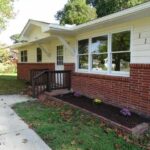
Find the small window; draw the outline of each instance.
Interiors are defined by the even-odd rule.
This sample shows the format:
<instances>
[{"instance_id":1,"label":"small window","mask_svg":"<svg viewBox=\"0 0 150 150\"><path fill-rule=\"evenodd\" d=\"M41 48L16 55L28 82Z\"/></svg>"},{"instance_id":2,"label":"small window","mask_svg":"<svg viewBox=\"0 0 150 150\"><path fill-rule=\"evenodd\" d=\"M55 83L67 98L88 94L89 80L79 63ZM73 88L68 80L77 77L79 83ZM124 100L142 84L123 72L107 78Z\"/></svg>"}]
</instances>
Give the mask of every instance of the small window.
<instances>
[{"instance_id":1,"label":"small window","mask_svg":"<svg viewBox=\"0 0 150 150\"><path fill-rule=\"evenodd\" d=\"M108 65L108 54L107 47L108 37L107 35L105 36L101 36L93 38L92 39L92 48L91 46L92 50L91 48L92 58L92 70L95 71L106 71L108 68L107 69Z\"/></svg>"},{"instance_id":2,"label":"small window","mask_svg":"<svg viewBox=\"0 0 150 150\"><path fill-rule=\"evenodd\" d=\"M27 50L23 50L25 51L21 51L21 62L27 62Z\"/></svg>"},{"instance_id":3,"label":"small window","mask_svg":"<svg viewBox=\"0 0 150 150\"><path fill-rule=\"evenodd\" d=\"M37 62L42 62L42 52L41 48L37 48Z\"/></svg>"},{"instance_id":4,"label":"small window","mask_svg":"<svg viewBox=\"0 0 150 150\"><path fill-rule=\"evenodd\" d=\"M118 71L129 72L130 66L129 67L130 63L130 31L127 31L123 32L112 34L112 71Z\"/></svg>"},{"instance_id":5,"label":"small window","mask_svg":"<svg viewBox=\"0 0 150 150\"><path fill-rule=\"evenodd\" d=\"M83 40L78 41L78 55L79 69L88 69L88 48L89 40L87 39Z\"/></svg>"},{"instance_id":6,"label":"small window","mask_svg":"<svg viewBox=\"0 0 150 150\"><path fill-rule=\"evenodd\" d=\"M63 65L63 58L64 60L63 55L63 46L61 45L62 46L57 46L57 65Z\"/></svg>"}]
</instances>

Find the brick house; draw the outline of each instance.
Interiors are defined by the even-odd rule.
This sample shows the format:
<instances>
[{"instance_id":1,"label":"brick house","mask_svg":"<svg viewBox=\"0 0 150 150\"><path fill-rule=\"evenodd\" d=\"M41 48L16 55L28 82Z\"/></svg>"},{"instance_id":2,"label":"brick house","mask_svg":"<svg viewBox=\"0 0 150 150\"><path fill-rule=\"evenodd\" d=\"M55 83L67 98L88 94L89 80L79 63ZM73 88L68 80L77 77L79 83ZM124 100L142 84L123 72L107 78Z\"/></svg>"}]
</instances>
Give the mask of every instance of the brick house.
<instances>
[{"instance_id":1,"label":"brick house","mask_svg":"<svg viewBox=\"0 0 150 150\"><path fill-rule=\"evenodd\" d=\"M129 9L125 10L76 26L64 26L33 20L29 20L21 33L21 38L22 42L11 46L12 49L19 49L18 76L19 79L28 80L30 79L30 70L35 69L64 70L72 70L71 79L71 88L75 91L79 91L83 94L93 98L100 98L107 103L121 107L126 107L138 113L150 116L150 2L148 2Z\"/></svg>"}]
</instances>

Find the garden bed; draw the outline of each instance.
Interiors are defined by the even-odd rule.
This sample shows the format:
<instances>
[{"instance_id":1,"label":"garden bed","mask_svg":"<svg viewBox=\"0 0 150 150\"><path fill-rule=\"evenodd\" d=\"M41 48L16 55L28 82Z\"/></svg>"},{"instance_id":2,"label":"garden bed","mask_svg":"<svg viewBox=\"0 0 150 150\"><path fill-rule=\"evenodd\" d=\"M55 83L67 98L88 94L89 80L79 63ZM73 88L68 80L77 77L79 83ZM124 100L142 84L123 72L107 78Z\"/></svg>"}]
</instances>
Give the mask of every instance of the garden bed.
<instances>
[{"instance_id":1,"label":"garden bed","mask_svg":"<svg viewBox=\"0 0 150 150\"><path fill-rule=\"evenodd\" d=\"M107 104L104 103L96 104L92 101L94 100L84 96L77 97L72 94L74 93L69 93L67 94L61 95L55 96L55 97L64 101L65 102L67 102L79 107L80 107L86 110L96 114L114 122L130 129L132 129L138 125L144 123L144 122L148 123L149 121L149 120L140 116L139 115L132 112L131 111L131 116L125 116L120 113L120 108Z\"/></svg>"}]
</instances>

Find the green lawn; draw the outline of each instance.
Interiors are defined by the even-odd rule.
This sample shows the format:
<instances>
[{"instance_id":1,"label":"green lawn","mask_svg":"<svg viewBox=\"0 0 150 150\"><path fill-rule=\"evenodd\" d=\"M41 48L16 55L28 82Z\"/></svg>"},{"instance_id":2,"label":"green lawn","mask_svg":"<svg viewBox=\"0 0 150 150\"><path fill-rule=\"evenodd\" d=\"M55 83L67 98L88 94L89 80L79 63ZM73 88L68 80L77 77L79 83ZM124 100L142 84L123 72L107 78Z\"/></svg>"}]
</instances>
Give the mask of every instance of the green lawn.
<instances>
[{"instance_id":1,"label":"green lawn","mask_svg":"<svg viewBox=\"0 0 150 150\"><path fill-rule=\"evenodd\" d=\"M15 74L0 74L0 95L7 94L16 94L21 92L25 87L25 83L23 81L17 80L17 75Z\"/></svg>"},{"instance_id":2,"label":"green lawn","mask_svg":"<svg viewBox=\"0 0 150 150\"><path fill-rule=\"evenodd\" d=\"M97 119L94 117L89 116L88 114L84 113L77 109L75 109L67 105L61 106L63 105L57 105L51 104L49 107L42 104L38 102L28 102L24 103L18 104L17 105L13 107L18 114L28 123L30 127L34 129L43 139L53 150L141 150L141 149L133 144L130 144L126 142L123 138L118 136L113 130L107 127Z\"/></svg>"}]
</instances>

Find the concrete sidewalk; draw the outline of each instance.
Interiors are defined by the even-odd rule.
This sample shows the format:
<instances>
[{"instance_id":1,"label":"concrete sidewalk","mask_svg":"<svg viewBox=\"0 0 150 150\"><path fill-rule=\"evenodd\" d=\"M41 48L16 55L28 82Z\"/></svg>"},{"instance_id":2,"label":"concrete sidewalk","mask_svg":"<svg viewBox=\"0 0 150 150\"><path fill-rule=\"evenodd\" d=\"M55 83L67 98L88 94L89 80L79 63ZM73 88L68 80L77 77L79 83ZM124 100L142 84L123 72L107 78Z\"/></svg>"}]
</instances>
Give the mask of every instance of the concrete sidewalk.
<instances>
[{"instance_id":1,"label":"concrete sidewalk","mask_svg":"<svg viewBox=\"0 0 150 150\"><path fill-rule=\"evenodd\" d=\"M16 103L22 102L30 100L34 100L29 97L20 95L11 95L5 96L7 95L4 95L0 96L0 150L51 150L36 133L31 129L28 126L11 108L12 105Z\"/></svg>"}]
</instances>

